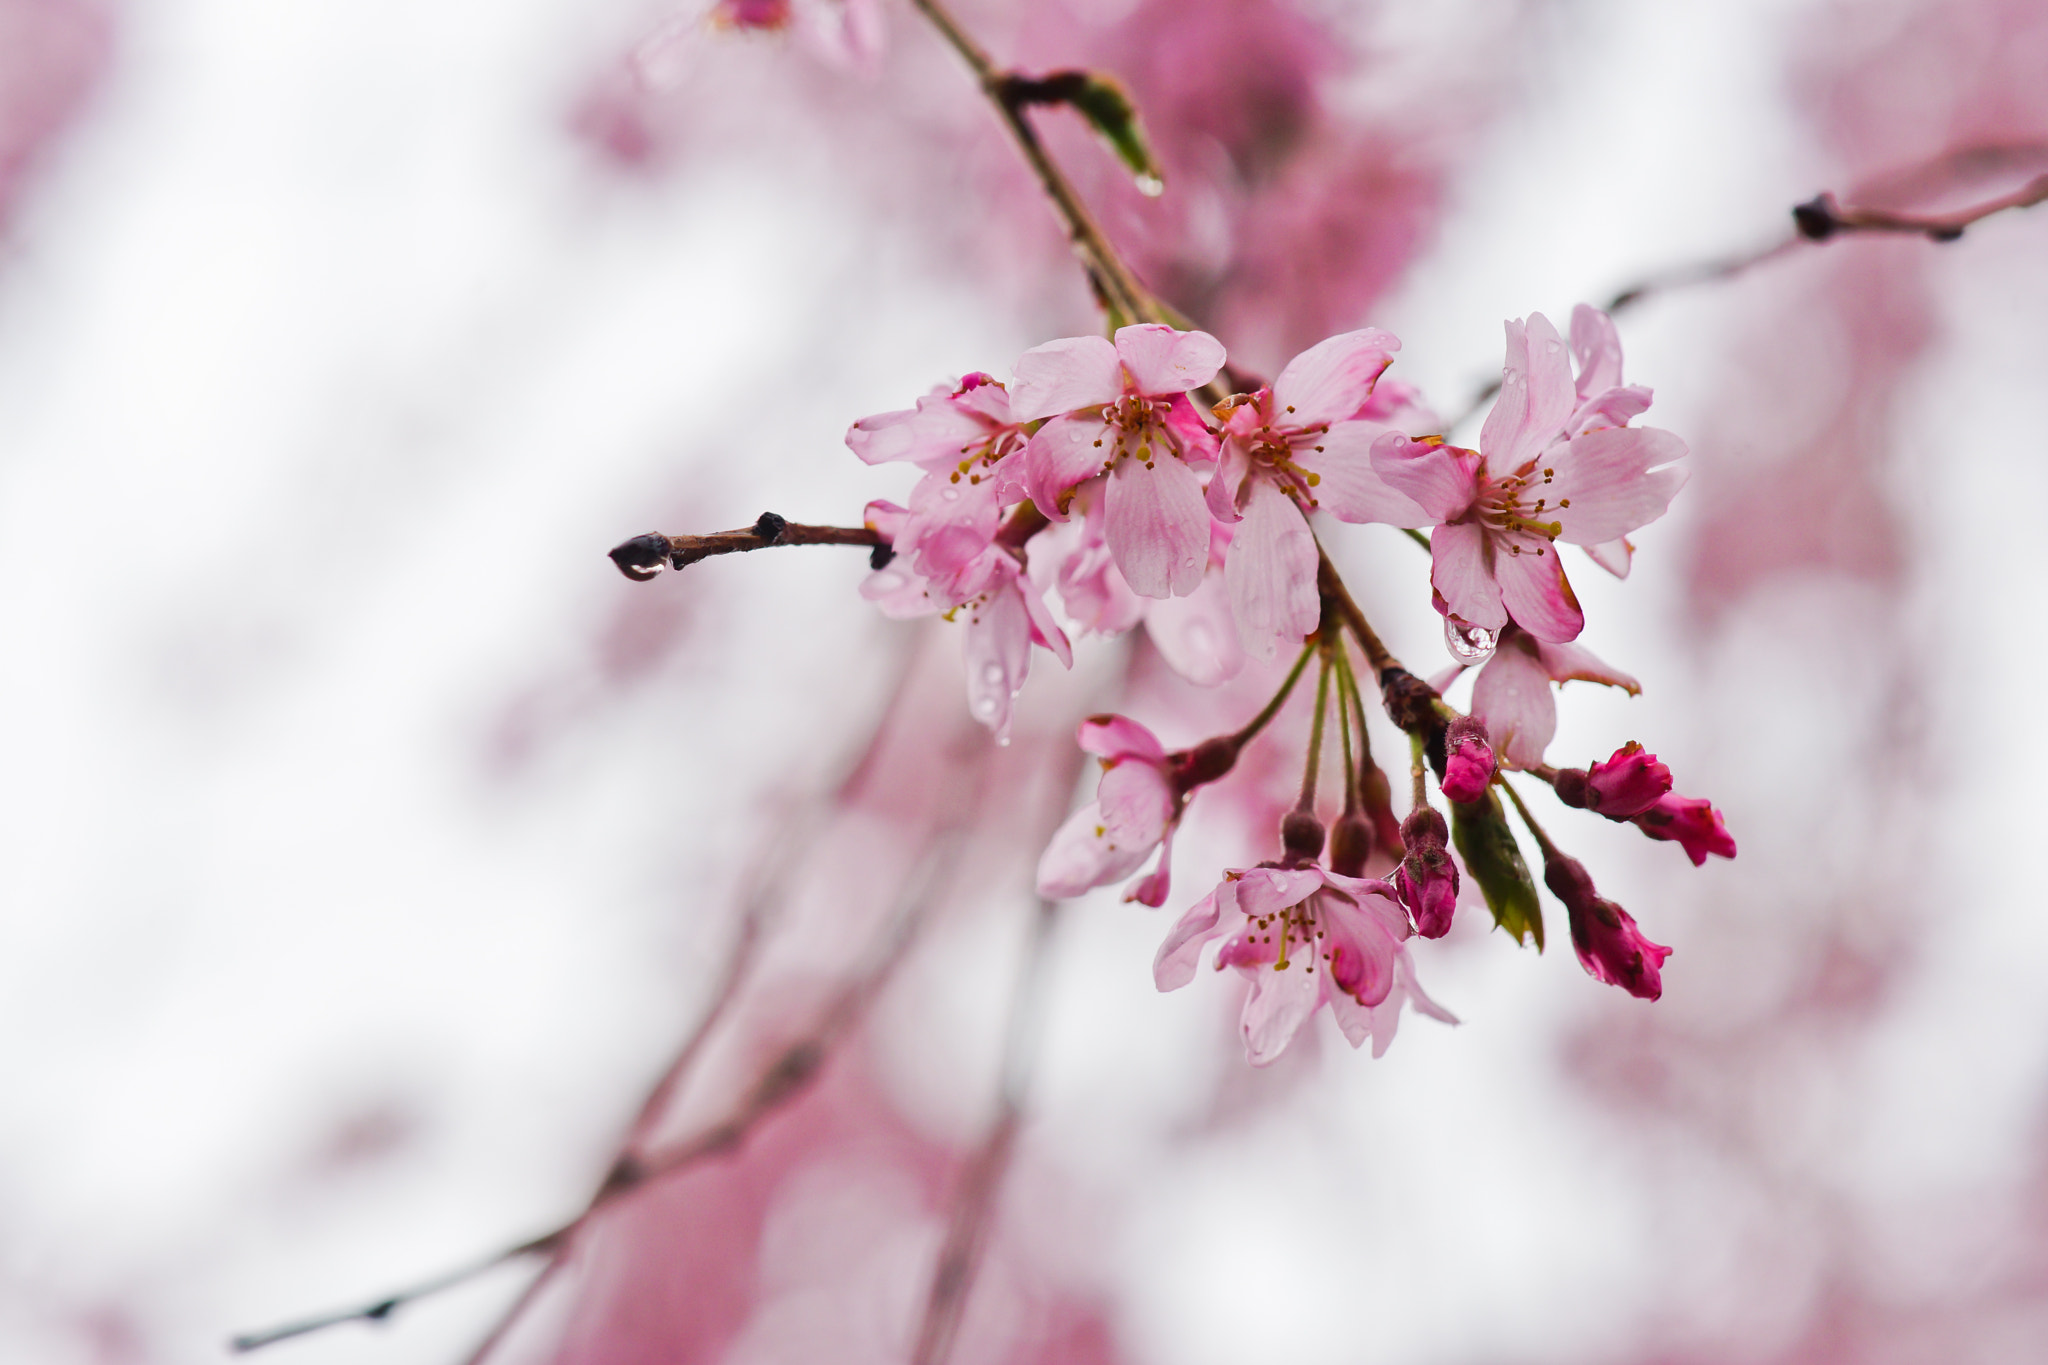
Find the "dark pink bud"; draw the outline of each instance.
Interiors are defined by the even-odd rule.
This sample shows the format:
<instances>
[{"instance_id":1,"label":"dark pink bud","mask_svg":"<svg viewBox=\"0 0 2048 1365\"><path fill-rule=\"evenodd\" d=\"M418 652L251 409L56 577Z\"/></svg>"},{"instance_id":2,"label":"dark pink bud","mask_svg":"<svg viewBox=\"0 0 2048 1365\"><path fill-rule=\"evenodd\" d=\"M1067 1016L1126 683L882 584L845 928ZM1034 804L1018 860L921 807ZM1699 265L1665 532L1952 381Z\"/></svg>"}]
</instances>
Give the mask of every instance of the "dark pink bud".
<instances>
[{"instance_id":1,"label":"dark pink bud","mask_svg":"<svg viewBox=\"0 0 2048 1365\"><path fill-rule=\"evenodd\" d=\"M1632 740L1607 759L1593 765L1585 774L1585 807L1615 821L1628 820L1650 808L1671 791L1673 780L1668 767Z\"/></svg>"},{"instance_id":2,"label":"dark pink bud","mask_svg":"<svg viewBox=\"0 0 2048 1365\"><path fill-rule=\"evenodd\" d=\"M1710 853L1731 859L1737 855L1736 845L1726 828L1721 813L1706 800L1666 794L1651 807L1636 817L1634 823L1651 838L1679 842L1696 866L1703 864Z\"/></svg>"},{"instance_id":3,"label":"dark pink bud","mask_svg":"<svg viewBox=\"0 0 2048 1365\"><path fill-rule=\"evenodd\" d=\"M1396 890L1415 923L1417 934L1427 938L1441 938L1451 927L1459 890L1459 869L1447 850L1448 830L1443 817L1430 807L1416 809L1404 822L1401 831L1406 855L1395 876Z\"/></svg>"},{"instance_id":4,"label":"dark pink bud","mask_svg":"<svg viewBox=\"0 0 2048 1365\"><path fill-rule=\"evenodd\" d=\"M1395 815L1392 806L1390 782L1382 769L1372 763L1363 774L1360 786L1362 801L1373 826L1375 844L1388 855L1397 857L1404 853L1400 819Z\"/></svg>"},{"instance_id":5,"label":"dark pink bud","mask_svg":"<svg viewBox=\"0 0 2048 1365\"><path fill-rule=\"evenodd\" d=\"M1482 723L1468 716L1451 722L1445 736L1445 768L1440 788L1448 799L1461 803L1476 802L1484 796L1495 769L1495 758Z\"/></svg>"},{"instance_id":6,"label":"dark pink bud","mask_svg":"<svg viewBox=\"0 0 2048 1365\"><path fill-rule=\"evenodd\" d=\"M1618 986L1640 999L1655 1000L1661 996L1661 966L1672 950L1649 941L1626 910L1598 895L1589 874L1577 860L1559 854L1545 859L1544 882L1567 908L1575 951L1585 970L1597 980Z\"/></svg>"}]
</instances>

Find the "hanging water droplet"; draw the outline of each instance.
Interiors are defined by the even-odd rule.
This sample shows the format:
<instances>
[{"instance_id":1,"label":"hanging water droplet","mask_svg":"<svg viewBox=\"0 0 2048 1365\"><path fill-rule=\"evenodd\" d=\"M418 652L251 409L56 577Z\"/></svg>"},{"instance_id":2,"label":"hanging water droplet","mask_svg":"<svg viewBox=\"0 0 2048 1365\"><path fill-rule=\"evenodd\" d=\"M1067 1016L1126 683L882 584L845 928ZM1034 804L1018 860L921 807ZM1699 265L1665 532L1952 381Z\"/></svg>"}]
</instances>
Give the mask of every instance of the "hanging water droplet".
<instances>
[{"instance_id":1,"label":"hanging water droplet","mask_svg":"<svg viewBox=\"0 0 2048 1365\"><path fill-rule=\"evenodd\" d=\"M988 696L983 696L976 699L973 705L973 709L977 716L985 718L994 716L998 708L998 703L995 698Z\"/></svg>"},{"instance_id":2,"label":"hanging water droplet","mask_svg":"<svg viewBox=\"0 0 2048 1365\"><path fill-rule=\"evenodd\" d=\"M1468 665L1482 662L1493 654L1498 642L1499 632L1474 625L1455 616L1445 616L1444 626L1446 647L1452 656L1460 662Z\"/></svg>"},{"instance_id":3,"label":"hanging water droplet","mask_svg":"<svg viewBox=\"0 0 2048 1365\"><path fill-rule=\"evenodd\" d=\"M1156 197L1162 194L1164 189L1164 184L1162 179L1156 175L1148 173L1140 173L1133 178L1136 188L1143 194L1149 197Z\"/></svg>"}]
</instances>

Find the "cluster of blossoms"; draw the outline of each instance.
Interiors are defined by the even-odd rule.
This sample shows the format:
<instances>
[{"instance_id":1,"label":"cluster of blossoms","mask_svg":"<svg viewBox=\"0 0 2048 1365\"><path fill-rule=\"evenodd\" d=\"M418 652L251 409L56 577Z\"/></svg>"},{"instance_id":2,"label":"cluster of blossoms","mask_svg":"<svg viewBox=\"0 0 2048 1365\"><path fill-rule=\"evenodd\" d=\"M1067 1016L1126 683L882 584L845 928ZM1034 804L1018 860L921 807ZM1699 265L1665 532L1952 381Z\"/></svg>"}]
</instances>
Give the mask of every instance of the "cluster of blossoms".
<instances>
[{"instance_id":1,"label":"cluster of blossoms","mask_svg":"<svg viewBox=\"0 0 2048 1365\"><path fill-rule=\"evenodd\" d=\"M1542 880L1567 911L1574 950L1591 976L1655 1000L1667 955L1538 826L1507 774L1547 782L1562 802L1678 844L1695 863L1736 852L1720 815L1707 801L1675 795L1670 770L1636 743L1584 768L1555 768L1545 758L1558 723L1553 686L1578 679L1640 692L1638 683L1574 643L1585 625L1560 549L1573 544L1609 574L1628 574L1634 531L1664 514L1684 480L1685 445L1670 432L1631 424L1650 406L1650 390L1623 382L1619 338L1607 315L1581 304L1565 339L1541 313L1508 324L1502 385L1474 450L1450 444L1414 389L1385 377L1401 343L1372 327L1323 340L1247 393L1215 337L1154 322L1050 342L1022 355L1008 383L981 372L936 387L913 407L855 421L846 442L868 464L906 462L921 471L906 504L870 502L860 530L790 526L777 516L719 538L723 549L771 543L866 543L874 548L862 594L891 617L941 615L963 626L969 710L1003 742L1037 648L1072 666L1071 634L1115 635L1143 625L1163 659L1196 684L1215 686L1260 660L1296 659L1276 694L1239 729L1172 752L1137 719L1099 715L1080 726L1079 745L1103 767L1096 798L1066 820L1040 858L1039 893L1065 899L1134 877L1124 897L1157 908L1169 900L1174 838L1197 792L1235 770L1241 752L1280 712L1313 660L1319 664L1301 790L1278 830L1277 857L1233 870L1177 919L1154 963L1160 990L1186 985L1206 947L1250 981L1241 1027L1251 1061L1269 1062L1324 1003L1352 1045L1387 1046L1403 1006L1450 1021L1418 984L1408 941L1447 934L1470 887L1514 938L1543 946L1542 906L1501 798L1514 806L1543 854ZM1453 663L1426 682L1389 655L1318 544L1315 516L1403 528L1429 547L1431 595ZM1367 692L1409 740L1411 796L1403 816L1367 739ZM613 552L636 578L706 552L655 535ZM1341 751L1341 807L1320 806L1324 748ZM1469 715L1448 706L1442 693L1467 668L1477 668ZM1431 773L1449 816L1431 804Z\"/></svg>"},{"instance_id":2,"label":"cluster of blossoms","mask_svg":"<svg viewBox=\"0 0 2048 1365\"><path fill-rule=\"evenodd\" d=\"M866 462L908 461L923 472L906 506L872 502L865 522L884 545L862 593L892 616L939 613L964 621L970 709L1002 737L1037 645L1070 664L1069 631L1113 634L1147 623L1167 660L1197 683L1217 684L1251 660L1301 652L1278 696L1243 729L1175 753L1130 717L1099 716L1082 725L1078 743L1103 766L1097 797L1063 824L1040 860L1040 893L1062 899L1145 872L1124 897L1156 908L1169 898L1173 837L1196 791L1232 770L1242 746L1273 717L1312 657L1321 660L1307 775L1273 861L1229 872L1173 925L1154 964L1160 990L1186 985L1206 944L1250 981L1241 1027L1251 1061L1269 1062L1323 1003L1351 1043L1386 1047L1402 1005L1450 1021L1418 985L1407 940L1445 935L1460 905L1460 858L1501 925L1541 943L1541 911L1495 790L1507 790L1544 852L1544 881L1567 909L1575 950L1590 974L1654 1000L1667 954L1533 823L1502 770L1533 773L1568 803L1680 844L1695 862L1736 850L1709 803L1673 795L1669 769L1634 743L1588 769L1551 769L1544 758L1557 724L1552 684L1580 678L1639 692L1638 683L1574 644L1585 622L1558 547L1577 544L1605 571L1628 573L1632 532L1663 514L1684 481L1684 444L1669 432L1630 424L1650 406L1650 390L1622 383L1620 346L1610 319L1581 305L1567 341L1542 314L1509 323L1501 392L1472 451L1447 443L1413 389L1384 377L1401 343L1377 328L1348 332L1311 347L1255 392L1224 392L1225 348L1209 334L1153 324L1051 342L1021 356L1009 385L980 372L936 388L914 407L855 422L847 443ZM1455 663L1427 685L1394 664L1361 621L1365 670L1353 663L1342 600L1309 520L1315 515L1429 532L1432 595ZM1400 820L1365 740L1361 677L1371 677L1416 751L1412 809ZM1344 747L1344 807L1330 827L1318 816L1316 770L1330 714ZM1466 667L1479 667L1469 717L1444 705L1440 692ZM1451 820L1430 806L1424 774L1433 768Z\"/></svg>"}]
</instances>

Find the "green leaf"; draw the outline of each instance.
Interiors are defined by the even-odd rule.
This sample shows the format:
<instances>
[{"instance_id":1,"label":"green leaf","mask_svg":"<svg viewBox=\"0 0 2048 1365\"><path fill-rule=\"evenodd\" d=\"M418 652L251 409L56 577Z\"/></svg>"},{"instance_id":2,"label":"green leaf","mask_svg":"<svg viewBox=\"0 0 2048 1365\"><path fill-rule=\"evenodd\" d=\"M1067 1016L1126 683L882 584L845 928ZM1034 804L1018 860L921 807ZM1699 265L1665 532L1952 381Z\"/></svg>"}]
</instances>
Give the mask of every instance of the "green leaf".
<instances>
[{"instance_id":1,"label":"green leaf","mask_svg":"<svg viewBox=\"0 0 2048 1365\"><path fill-rule=\"evenodd\" d=\"M1478 883L1497 924L1524 944L1532 938L1540 953L1544 946L1544 928L1538 892L1496 794L1490 788L1481 802L1452 804L1452 841L1470 876Z\"/></svg>"},{"instance_id":2,"label":"green leaf","mask_svg":"<svg viewBox=\"0 0 2048 1365\"><path fill-rule=\"evenodd\" d=\"M1135 104L1120 83L1111 76L1089 71L1077 88L1068 95L1068 102L1102 137L1131 172L1140 190L1153 196L1163 190L1163 176L1144 133Z\"/></svg>"}]
</instances>

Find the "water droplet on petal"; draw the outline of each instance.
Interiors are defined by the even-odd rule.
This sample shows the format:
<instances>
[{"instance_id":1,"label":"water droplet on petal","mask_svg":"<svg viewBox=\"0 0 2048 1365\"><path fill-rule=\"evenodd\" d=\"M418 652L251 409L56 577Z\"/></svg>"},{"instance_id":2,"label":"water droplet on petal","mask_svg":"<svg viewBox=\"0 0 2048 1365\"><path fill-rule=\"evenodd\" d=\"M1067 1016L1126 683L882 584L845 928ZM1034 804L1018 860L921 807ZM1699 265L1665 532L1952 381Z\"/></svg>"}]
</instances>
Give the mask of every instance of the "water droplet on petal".
<instances>
[{"instance_id":1,"label":"water droplet on petal","mask_svg":"<svg viewBox=\"0 0 2048 1365\"><path fill-rule=\"evenodd\" d=\"M1451 655L1462 664L1471 665L1482 662L1493 654L1498 644L1499 632L1474 625L1456 616L1445 616L1444 626L1446 646Z\"/></svg>"},{"instance_id":2,"label":"water droplet on petal","mask_svg":"<svg viewBox=\"0 0 2048 1365\"><path fill-rule=\"evenodd\" d=\"M977 699L974 703L973 709L978 716L986 718L994 715L998 707L996 699L992 697L984 696Z\"/></svg>"},{"instance_id":3,"label":"water droplet on petal","mask_svg":"<svg viewBox=\"0 0 2048 1365\"><path fill-rule=\"evenodd\" d=\"M874 574L870 580L873 589L883 593L893 592L904 586L905 580L901 574L892 570L884 570Z\"/></svg>"},{"instance_id":4,"label":"water droplet on petal","mask_svg":"<svg viewBox=\"0 0 2048 1365\"><path fill-rule=\"evenodd\" d=\"M1562 343L1557 340L1550 340L1545 343L1546 353L1553 354L1558 353L1562 348Z\"/></svg>"},{"instance_id":5,"label":"water droplet on petal","mask_svg":"<svg viewBox=\"0 0 2048 1365\"><path fill-rule=\"evenodd\" d=\"M1163 181L1160 177L1147 173L1141 173L1134 177L1136 188L1143 194L1149 197L1156 197L1163 193L1164 187Z\"/></svg>"},{"instance_id":6,"label":"water droplet on petal","mask_svg":"<svg viewBox=\"0 0 2048 1365\"><path fill-rule=\"evenodd\" d=\"M982 674L984 681L991 685L1001 684L1006 677L1002 666L998 663L992 661L983 665Z\"/></svg>"},{"instance_id":7,"label":"water droplet on petal","mask_svg":"<svg viewBox=\"0 0 2048 1365\"><path fill-rule=\"evenodd\" d=\"M941 491L942 498L947 501L952 501L957 500L960 495L958 488L949 484L943 487Z\"/></svg>"}]
</instances>

